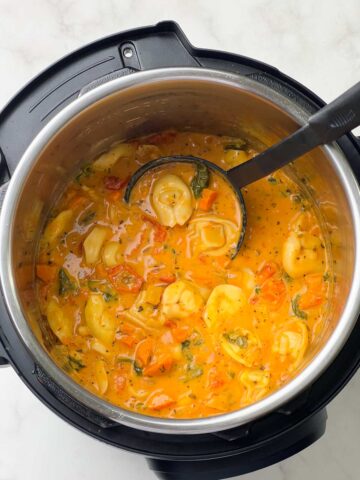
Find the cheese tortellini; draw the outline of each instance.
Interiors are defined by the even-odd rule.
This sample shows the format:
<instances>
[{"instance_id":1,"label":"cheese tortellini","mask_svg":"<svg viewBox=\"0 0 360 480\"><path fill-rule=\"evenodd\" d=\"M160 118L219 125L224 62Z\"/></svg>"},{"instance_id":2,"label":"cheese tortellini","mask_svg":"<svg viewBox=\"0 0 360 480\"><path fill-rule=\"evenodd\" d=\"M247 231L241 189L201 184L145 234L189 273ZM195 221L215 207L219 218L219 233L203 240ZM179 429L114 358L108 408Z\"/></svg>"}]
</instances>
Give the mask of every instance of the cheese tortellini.
<instances>
[{"instance_id":1,"label":"cheese tortellini","mask_svg":"<svg viewBox=\"0 0 360 480\"><path fill-rule=\"evenodd\" d=\"M93 162L92 167L95 171L104 171L109 169L114 166L121 157L128 157L134 155L136 147L134 144L122 143L115 146L108 151L101 155L98 159Z\"/></svg>"},{"instance_id":2,"label":"cheese tortellini","mask_svg":"<svg viewBox=\"0 0 360 480\"><path fill-rule=\"evenodd\" d=\"M181 319L199 311L203 306L204 302L203 298L197 288L192 284L183 280L179 280L167 286L163 294L162 301L162 314L169 319Z\"/></svg>"},{"instance_id":3,"label":"cheese tortellini","mask_svg":"<svg viewBox=\"0 0 360 480\"><path fill-rule=\"evenodd\" d=\"M93 229L88 235L83 243L84 250L86 263L89 265L95 264L99 260L102 247L105 242L110 234L110 230L105 227L96 225Z\"/></svg>"},{"instance_id":4,"label":"cheese tortellini","mask_svg":"<svg viewBox=\"0 0 360 480\"><path fill-rule=\"evenodd\" d=\"M232 331L224 333L221 340L221 346L225 353L227 354L236 361L248 367L250 367L257 363L261 347L261 342L254 333L242 328L238 328Z\"/></svg>"},{"instance_id":5,"label":"cheese tortellini","mask_svg":"<svg viewBox=\"0 0 360 480\"><path fill-rule=\"evenodd\" d=\"M272 349L275 354L279 356L280 361L289 363L289 370L291 371L298 367L302 360L308 346L309 338L308 328L304 321L299 320L291 324L283 330L277 333Z\"/></svg>"},{"instance_id":6,"label":"cheese tortellini","mask_svg":"<svg viewBox=\"0 0 360 480\"><path fill-rule=\"evenodd\" d=\"M158 316L158 308L160 304L164 289L163 287L151 285L145 290L141 291L131 308L123 313L127 318L145 329L150 329L158 327L162 323L162 319Z\"/></svg>"},{"instance_id":7,"label":"cheese tortellini","mask_svg":"<svg viewBox=\"0 0 360 480\"><path fill-rule=\"evenodd\" d=\"M255 402L259 400L269 392L270 384L270 374L268 371L257 369L259 370L251 370L245 371L240 374L240 381L246 389L245 398L245 403L250 403Z\"/></svg>"},{"instance_id":8,"label":"cheese tortellini","mask_svg":"<svg viewBox=\"0 0 360 480\"><path fill-rule=\"evenodd\" d=\"M151 196L152 204L154 210L157 216L159 223L165 226L172 227L176 225L183 225L188 221L192 214L193 210L193 201L190 189L180 177L172 174L166 174L157 179L154 183Z\"/></svg>"},{"instance_id":9,"label":"cheese tortellini","mask_svg":"<svg viewBox=\"0 0 360 480\"><path fill-rule=\"evenodd\" d=\"M113 315L106 309L106 305L102 295L93 293L94 294L89 295L85 308L85 317L86 323L92 335L98 339L100 342L110 345L114 339L116 327Z\"/></svg>"},{"instance_id":10,"label":"cheese tortellini","mask_svg":"<svg viewBox=\"0 0 360 480\"><path fill-rule=\"evenodd\" d=\"M300 233L291 232L283 246L282 258L283 268L290 277L297 278L310 273L320 272L322 268L321 249L321 241L318 237L306 232L298 232Z\"/></svg>"},{"instance_id":11,"label":"cheese tortellini","mask_svg":"<svg viewBox=\"0 0 360 480\"><path fill-rule=\"evenodd\" d=\"M239 226L229 220L223 219L215 215L204 215L193 218L189 223L189 234L190 242L192 246L194 254L205 253L212 256L217 256L229 254L236 246L239 236Z\"/></svg>"},{"instance_id":12,"label":"cheese tortellini","mask_svg":"<svg viewBox=\"0 0 360 480\"><path fill-rule=\"evenodd\" d=\"M61 342L66 344L71 338L73 334L73 322L71 318L67 315L56 301L52 299L47 306L46 315L47 315L47 319L51 329Z\"/></svg>"},{"instance_id":13,"label":"cheese tortellini","mask_svg":"<svg viewBox=\"0 0 360 480\"><path fill-rule=\"evenodd\" d=\"M122 250L121 246L118 242L112 241L111 242L107 242L103 248L101 256L102 256L102 260L105 266L108 267L113 267L119 265L122 261Z\"/></svg>"},{"instance_id":14,"label":"cheese tortellini","mask_svg":"<svg viewBox=\"0 0 360 480\"><path fill-rule=\"evenodd\" d=\"M69 226L73 217L73 212L71 209L67 209L58 214L52 221L48 223L44 232L44 239L51 244L55 242L66 230Z\"/></svg>"},{"instance_id":15,"label":"cheese tortellini","mask_svg":"<svg viewBox=\"0 0 360 480\"><path fill-rule=\"evenodd\" d=\"M209 328L214 327L221 323L226 317L233 316L239 313L246 303L246 297L241 288L233 285L223 284L215 287L211 293L207 301L203 315L204 321Z\"/></svg>"}]
</instances>

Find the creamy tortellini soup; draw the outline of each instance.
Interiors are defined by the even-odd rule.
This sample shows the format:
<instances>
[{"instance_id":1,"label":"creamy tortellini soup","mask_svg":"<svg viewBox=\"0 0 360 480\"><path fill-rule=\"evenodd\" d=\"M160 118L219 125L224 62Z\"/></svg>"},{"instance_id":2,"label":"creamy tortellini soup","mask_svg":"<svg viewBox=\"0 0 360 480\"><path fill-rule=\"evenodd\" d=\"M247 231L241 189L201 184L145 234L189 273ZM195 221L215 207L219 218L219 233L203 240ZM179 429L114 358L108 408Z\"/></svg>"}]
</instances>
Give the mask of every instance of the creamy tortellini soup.
<instances>
[{"instance_id":1,"label":"creamy tortellini soup","mask_svg":"<svg viewBox=\"0 0 360 480\"><path fill-rule=\"evenodd\" d=\"M56 363L76 381L91 392L116 405L139 413L170 418L199 418L236 410L261 399L293 378L302 367L312 346L324 328L328 304L330 271L323 232L305 190L281 171L243 189L247 213L246 235L239 254L234 254L242 223L241 212L235 194L225 181L205 167L188 164L166 165L145 175L134 188L129 205L123 200L124 190L132 173L149 160L168 155L191 155L207 159L226 169L245 161L257 152L252 145L241 139L195 133L167 131L118 144L84 167L67 187L53 209L41 237L36 271L38 296L44 323L41 327L45 344Z\"/></svg>"}]
</instances>

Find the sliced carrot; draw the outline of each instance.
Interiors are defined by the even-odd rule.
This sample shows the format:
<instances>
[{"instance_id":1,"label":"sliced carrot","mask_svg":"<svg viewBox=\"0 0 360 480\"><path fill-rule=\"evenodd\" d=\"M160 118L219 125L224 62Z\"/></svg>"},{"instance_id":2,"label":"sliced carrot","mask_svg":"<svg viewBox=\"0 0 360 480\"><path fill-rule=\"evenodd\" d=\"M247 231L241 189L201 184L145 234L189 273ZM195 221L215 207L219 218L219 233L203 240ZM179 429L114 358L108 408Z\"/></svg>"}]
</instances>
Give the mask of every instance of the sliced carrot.
<instances>
[{"instance_id":1,"label":"sliced carrot","mask_svg":"<svg viewBox=\"0 0 360 480\"><path fill-rule=\"evenodd\" d=\"M259 271L257 274L257 280L260 285L275 274L278 269L277 264L274 262L268 262L264 264L264 265Z\"/></svg>"},{"instance_id":2,"label":"sliced carrot","mask_svg":"<svg viewBox=\"0 0 360 480\"><path fill-rule=\"evenodd\" d=\"M210 210L212 206L218 195L218 192L215 191L207 188L202 189L202 195L198 205L201 210L208 211Z\"/></svg>"},{"instance_id":3,"label":"sliced carrot","mask_svg":"<svg viewBox=\"0 0 360 480\"><path fill-rule=\"evenodd\" d=\"M70 200L69 204L69 208L73 210L82 206L86 203L88 199L85 196L81 195L76 195Z\"/></svg>"},{"instance_id":4,"label":"sliced carrot","mask_svg":"<svg viewBox=\"0 0 360 480\"><path fill-rule=\"evenodd\" d=\"M147 365L150 361L154 348L154 342L152 338L148 337L140 342L137 346L135 353L135 358L140 367L143 367Z\"/></svg>"},{"instance_id":5,"label":"sliced carrot","mask_svg":"<svg viewBox=\"0 0 360 480\"><path fill-rule=\"evenodd\" d=\"M135 339L132 335L124 334L126 335L122 335L119 337L119 341L127 346L131 348L133 346L137 343L136 337Z\"/></svg>"},{"instance_id":6,"label":"sliced carrot","mask_svg":"<svg viewBox=\"0 0 360 480\"><path fill-rule=\"evenodd\" d=\"M169 355L165 354L161 356L157 359L157 360L151 363L143 369L143 375L146 376L151 376L149 377L160 375L167 372L172 368L174 361L172 357Z\"/></svg>"},{"instance_id":7,"label":"sliced carrot","mask_svg":"<svg viewBox=\"0 0 360 480\"><path fill-rule=\"evenodd\" d=\"M161 394L153 396L148 404L148 408L149 408L153 410L160 410L164 408L174 404L175 400L169 396L165 394Z\"/></svg>"},{"instance_id":8,"label":"sliced carrot","mask_svg":"<svg viewBox=\"0 0 360 480\"><path fill-rule=\"evenodd\" d=\"M46 283L50 282L56 279L57 274L58 272L58 268L56 265L38 264L36 267L36 274L38 278L39 278Z\"/></svg>"},{"instance_id":9,"label":"sliced carrot","mask_svg":"<svg viewBox=\"0 0 360 480\"><path fill-rule=\"evenodd\" d=\"M108 200L113 203L114 203L118 202L123 194L121 191L117 190L112 190L107 196Z\"/></svg>"},{"instance_id":10,"label":"sliced carrot","mask_svg":"<svg viewBox=\"0 0 360 480\"><path fill-rule=\"evenodd\" d=\"M163 275L159 277L159 280L164 283L169 284L174 283L176 281L176 277L175 274L169 274L167 275Z\"/></svg>"},{"instance_id":11,"label":"sliced carrot","mask_svg":"<svg viewBox=\"0 0 360 480\"><path fill-rule=\"evenodd\" d=\"M175 326L175 328L172 328L171 332L173 337L176 342L180 343L184 341L188 338L189 334L189 327L185 326Z\"/></svg>"},{"instance_id":12,"label":"sliced carrot","mask_svg":"<svg viewBox=\"0 0 360 480\"><path fill-rule=\"evenodd\" d=\"M101 263L97 263L95 267L95 271L97 275L99 278L103 278L107 277L107 272L103 264Z\"/></svg>"}]
</instances>

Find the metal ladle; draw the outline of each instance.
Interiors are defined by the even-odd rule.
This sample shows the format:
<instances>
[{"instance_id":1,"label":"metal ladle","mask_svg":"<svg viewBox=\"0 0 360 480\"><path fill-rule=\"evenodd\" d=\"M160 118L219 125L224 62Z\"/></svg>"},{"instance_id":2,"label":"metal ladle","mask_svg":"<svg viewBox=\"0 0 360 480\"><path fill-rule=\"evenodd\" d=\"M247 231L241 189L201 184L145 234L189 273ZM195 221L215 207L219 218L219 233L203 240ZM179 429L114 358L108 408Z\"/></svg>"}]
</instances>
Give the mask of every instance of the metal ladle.
<instances>
[{"instance_id":1,"label":"metal ladle","mask_svg":"<svg viewBox=\"0 0 360 480\"><path fill-rule=\"evenodd\" d=\"M212 162L200 158L189 156L181 156L163 157L149 162L137 170L130 179L124 194L124 201L129 202L132 190L141 177L151 170L167 164L182 163L206 165L210 170L220 175L230 183L238 199L242 215L242 226L233 258L238 252L244 239L246 224L246 212L244 200L241 192L242 188L270 174L318 146L334 141L351 130L360 125L360 81L344 93L310 117L307 123L294 133L242 164L228 170L224 170Z\"/></svg>"}]
</instances>

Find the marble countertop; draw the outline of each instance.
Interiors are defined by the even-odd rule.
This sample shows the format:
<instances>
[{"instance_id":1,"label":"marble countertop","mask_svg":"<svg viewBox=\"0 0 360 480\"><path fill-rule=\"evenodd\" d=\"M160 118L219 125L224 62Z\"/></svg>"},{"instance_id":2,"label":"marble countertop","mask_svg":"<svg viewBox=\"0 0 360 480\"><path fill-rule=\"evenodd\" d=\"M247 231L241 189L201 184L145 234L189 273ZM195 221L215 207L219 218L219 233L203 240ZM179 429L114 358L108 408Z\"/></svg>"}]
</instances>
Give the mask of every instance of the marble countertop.
<instances>
[{"instance_id":1,"label":"marble countertop","mask_svg":"<svg viewBox=\"0 0 360 480\"><path fill-rule=\"evenodd\" d=\"M172 19L179 23L191 42L196 46L231 51L267 62L306 85L327 102L360 79L360 0L348 0L340 5L338 0L221 0L67 0L0 0L0 108L33 76L60 57L96 38L133 27L154 24L161 20ZM2 368L0 372L0 480L54 480L77 479L96 480L100 477L109 480L121 478L139 480L155 478L142 458L102 444L71 427L48 410L23 384L11 368ZM314 445L297 455L279 464L256 473L243 476L243 480L298 480L319 478L329 480L357 480L360 476L359 458L360 406L360 374L358 373L344 390L328 407L329 419L325 436Z\"/></svg>"}]
</instances>

